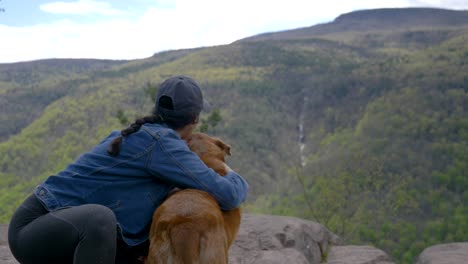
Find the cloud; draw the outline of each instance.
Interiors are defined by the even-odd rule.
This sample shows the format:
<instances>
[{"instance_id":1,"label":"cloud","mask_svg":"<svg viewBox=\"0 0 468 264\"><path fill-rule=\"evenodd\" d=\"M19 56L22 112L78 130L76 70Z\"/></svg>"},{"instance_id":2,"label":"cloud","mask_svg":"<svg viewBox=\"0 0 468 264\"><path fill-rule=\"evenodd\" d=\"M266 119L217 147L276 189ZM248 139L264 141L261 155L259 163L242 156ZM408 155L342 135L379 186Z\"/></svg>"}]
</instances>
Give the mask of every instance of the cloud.
<instances>
[{"instance_id":1,"label":"cloud","mask_svg":"<svg viewBox=\"0 0 468 264\"><path fill-rule=\"evenodd\" d=\"M355 10L390 7L433 6L449 8L468 8L468 1L446 0L365 0L355 1L329 0L325 2L297 0L280 1L262 0L242 0L232 1L210 0L179 0L175 1L163 0L155 1L139 0L134 2L149 2L153 5L149 7L138 16L129 16L113 8L109 3L87 0L71 2L57 2L41 5L41 9L58 14L92 14L105 15L94 22L73 20L74 16L69 16L67 20L58 20L51 23L25 27L12 27L0 25L0 35L3 39L0 43L0 54L1 62L9 62L51 58L133 59L151 57L154 53L166 50L170 50L227 44L240 39L261 33L311 26L320 23L331 21L339 15Z\"/></svg>"},{"instance_id":2,"label":"cloud","mask_svg":"<svg viewBox=\"0 0 468 264\"><path fill-rule=\"evenodd\" d=\"M96 14L108 16L124 14L126 12L112 8L110 4L106 2L95 1L91 0L80 0L73 2L53 2L41 5L40 4L40 9L45 12L56 14L86 15L92 14Z\"/></svg>"}]
</instances>

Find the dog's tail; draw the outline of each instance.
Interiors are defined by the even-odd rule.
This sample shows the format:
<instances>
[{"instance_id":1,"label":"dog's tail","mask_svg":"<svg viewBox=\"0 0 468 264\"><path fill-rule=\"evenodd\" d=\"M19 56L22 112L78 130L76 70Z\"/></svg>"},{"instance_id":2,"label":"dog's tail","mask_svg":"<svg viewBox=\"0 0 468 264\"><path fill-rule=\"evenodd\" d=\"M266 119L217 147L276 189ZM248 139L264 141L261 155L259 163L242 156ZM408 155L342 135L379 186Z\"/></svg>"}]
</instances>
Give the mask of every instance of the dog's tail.
<instances>
[{"instance_id":1,"label":"dog's tail","mask_svg":"<svg viewBox=\"0 0 468 264\"><path fill-rule=\"evenodd\" d=\"M199 263L200 253L200 234L197 229L193 227L193 223L188 222L177 225L177 227L172 229L170 233L173 255L181 263L191 263L195 264Z\"/></svg>"}]
</instances>

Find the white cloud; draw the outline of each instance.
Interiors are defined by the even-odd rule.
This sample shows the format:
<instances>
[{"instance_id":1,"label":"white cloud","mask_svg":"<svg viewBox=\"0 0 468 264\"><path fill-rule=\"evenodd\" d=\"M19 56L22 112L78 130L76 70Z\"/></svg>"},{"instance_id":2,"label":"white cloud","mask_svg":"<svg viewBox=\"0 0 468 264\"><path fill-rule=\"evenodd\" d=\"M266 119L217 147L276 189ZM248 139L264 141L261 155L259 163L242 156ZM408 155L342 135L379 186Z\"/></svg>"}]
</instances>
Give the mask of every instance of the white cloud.
<instances>
[{"instance_id":1,"label":"white cloud","mask_svg":"<svg viewBox=\"0 0 468 264\"><path fill-rule=\"evenodd\" d=\"M132 59L149 57L158 51L227 44L239 39L261 33L310 26L332 20L341 14L361 9L416 6L414 0L365 0L355 1L329 0L325 2L297 0L280 1L262 0L242 0L232 1L210 0L199 0L155 1L157 6L149 7L141 16L132 18L113 8L108 3L88 0L82 0L73 2L56 2L41 6L45 11L63 14L97 14L106 15L95 22L81 23L71 20L62 20L51 23L25 27L9 27L0 25L0 35L3 39L0 43L0 62L10 62L49 58L87 58L110 59ZM468 8L468 4L463 1L426 0L417 6L439 5L437 7Z\"/></svg>"},{"instance_id":2,"label":"white cloud","mask_svg":"<svg viewBox=\"0 0 468 264\"><path fill-rule=\"evenodd\" d=\"M73 2L53 2L44 4L40 6L40 9L45 12L56 14L86 15L93 14L106 15L106 16L123 14L123 11L112 8L110 4L106 2L95 1L91 0L81 0Z\"/></svg>"}]
</instances>

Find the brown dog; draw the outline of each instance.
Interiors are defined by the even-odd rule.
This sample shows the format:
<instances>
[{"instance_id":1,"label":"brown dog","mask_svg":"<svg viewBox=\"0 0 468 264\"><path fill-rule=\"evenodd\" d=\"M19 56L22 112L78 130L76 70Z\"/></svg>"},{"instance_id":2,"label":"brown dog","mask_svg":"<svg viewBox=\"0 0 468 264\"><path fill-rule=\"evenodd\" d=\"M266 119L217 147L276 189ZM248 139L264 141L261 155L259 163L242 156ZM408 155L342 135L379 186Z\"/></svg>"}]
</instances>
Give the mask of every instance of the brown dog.
<instances>
[{"instance_id":1,"label":"brown dog","mask_svg":"<svg viewBox=\"0 0 468 264\"><path fill-rule=\"evenodd\" d=\"M234 240L239 228L241 213L239 208L229 211L221 211L219 206L215 199L206 192L192 189L185 189L174 193L154 212L150 233L150 247L146 263L151 264L161 263L186 264L190 263L207 264L228 264L228 250ZM190 149L198 155L206 165L223 176L227 174L225 163L225 156L230 154L230 146L219 139L200 133L196 133L187 142Z\"/></svg>"}]
</instances>

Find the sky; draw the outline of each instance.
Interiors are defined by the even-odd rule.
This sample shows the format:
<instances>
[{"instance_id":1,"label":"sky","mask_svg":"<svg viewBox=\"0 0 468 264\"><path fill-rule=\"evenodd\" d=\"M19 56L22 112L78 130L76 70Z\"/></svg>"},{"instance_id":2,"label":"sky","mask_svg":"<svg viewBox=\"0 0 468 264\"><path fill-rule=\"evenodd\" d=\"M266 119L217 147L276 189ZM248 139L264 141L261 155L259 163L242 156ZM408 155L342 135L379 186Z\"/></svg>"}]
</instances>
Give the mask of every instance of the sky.
<instances>
[{"instance_id":1,"label":"sky","mask_svg":"<svg viewBox=\"0 0 468 264\"><path fill-rule=\"evenodd\" d=\"M6 63L54 58L83 58L127 60L146 58L162 51L229 44L240 39L262 33L280 31L311 26L332 21L341 14L363 9L414 7L429 7L459 10L468 10L468 0L286 0L109 0L0 0L0 63Z\"/></svg>"}]
</instances>

